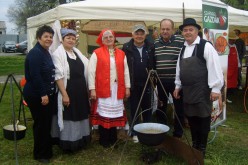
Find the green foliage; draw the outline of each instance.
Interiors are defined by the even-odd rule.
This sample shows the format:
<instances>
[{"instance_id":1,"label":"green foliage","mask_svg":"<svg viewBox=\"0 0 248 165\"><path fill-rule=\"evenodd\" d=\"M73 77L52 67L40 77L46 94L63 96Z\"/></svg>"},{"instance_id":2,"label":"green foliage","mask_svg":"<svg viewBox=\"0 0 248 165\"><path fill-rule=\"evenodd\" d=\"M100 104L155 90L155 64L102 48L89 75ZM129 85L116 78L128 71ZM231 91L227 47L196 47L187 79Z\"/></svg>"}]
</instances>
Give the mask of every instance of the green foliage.
<instances>
[{"instance_id":1,"label":"green foliage","mask_svg":"<svg viewBox=\"0 0 248 165\"><path fill-rule=\"evenodd\" d=\"M248 5L247 0L220 0L230 6L231 6L235 8L244 10L248 10Z\"/></svg>"},{"instance_id":2,"label":"green foliage","mask_svg":"<svg viewBox=\"0 0 248 165\"><path fill-rule=\"evenodd\" d=\"M11 74L20 75L24 75L24 61L26 56L24 55L19 55L17 56L0 56L0 76Z\"/></svg>"},{"instance_id":3,"label":"green foliage","mask_svg":"<svg viewBox=\"0 0 248 165\"><path fill-rule=\"evenodd\" d=\"M35 16L51 9L54 8L59 5L59 0L15 0L15 3L8 8L8 12L7 16L9 19L9 21L14 22L16 25L18 30L21 31L26 31L27 27L27 18L34 16ZM72 0L69 2L74 2L79 0Z\"/></svg>"}]
</instances>

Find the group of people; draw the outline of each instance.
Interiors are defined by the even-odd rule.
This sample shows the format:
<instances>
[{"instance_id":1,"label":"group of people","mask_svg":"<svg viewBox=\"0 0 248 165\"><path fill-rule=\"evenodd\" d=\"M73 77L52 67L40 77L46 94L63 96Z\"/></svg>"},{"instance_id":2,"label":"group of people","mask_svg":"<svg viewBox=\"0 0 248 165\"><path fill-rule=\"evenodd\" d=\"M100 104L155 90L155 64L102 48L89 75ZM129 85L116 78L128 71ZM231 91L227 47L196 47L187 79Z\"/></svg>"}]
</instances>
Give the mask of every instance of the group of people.
<instances>
[{"instance_id":1,"label":"group of people","mask_svg":"<svg viewBox=\"0 0 248 165\"><path fill-rule=\"evenodd\" d=\"M205 153L210 126L212 102L218 99L223 83L223 76L217 53L212 45L199 37L198 33L201 28L193 18L186 18L180 28L182 35L174 35L174 22L169 19L163 19L160 23L160 36L153 44L146 39L147 31L145 25L139 24L134 26L132 32L132 38L128 43L124 44L122 50L115 46L116 35L111 29L102 30L96 41L99 46L93 53L89 60L75 47L76 41L76 32L71 29L61 28L62 43L53 53L49 54L49 48L53 41L54 30L50 27L45 25L39 28L36 33L37 43L30 51L26 58L25 65L25 77L27 82L24 88L24 97L30 109L34 122L33 128L34 140L34 159L47 164L52 156L52 145L57 144L66 152L76 151L86 146L91 141L90 130L90 125L99 125L99 143L104 147L109 147L117 142L117 127L124 127L127 122L127 116L123 100L128 98L130 119L130 123L139 123L141 120L136 118L140 98L142 98L140 106L142 117L142 122L152 122L152 107L151 97L153 93L153 89L157 84L158 94L158 110L155 114L157 122L167 124L166 112L169 93L172 97L175 109L175 115L173 136L180 139L183 134L183 124L186 116L190 126L193 147ZM161 83L151 80L146 86L149 70L156 70ZM138 142L135 132L130 128L133 141Z\"/></svg>"}]
</instances>

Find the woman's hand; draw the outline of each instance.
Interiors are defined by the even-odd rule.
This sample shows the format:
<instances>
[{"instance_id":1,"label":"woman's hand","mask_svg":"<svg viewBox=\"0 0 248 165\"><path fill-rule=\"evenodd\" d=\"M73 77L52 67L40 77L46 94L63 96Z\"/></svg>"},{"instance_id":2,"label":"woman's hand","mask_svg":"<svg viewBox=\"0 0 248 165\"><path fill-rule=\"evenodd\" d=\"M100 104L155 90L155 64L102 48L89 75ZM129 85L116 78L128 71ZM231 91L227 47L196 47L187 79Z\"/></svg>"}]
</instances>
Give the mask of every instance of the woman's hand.
<instances>
[{"instance_id":1,"label":"woman's hand","mask_svg":"<svg viewBox=\"0 0 248 165\"><path fill-rule=\"evenodd\" d=\"M70 104L70 100L68 95L66 94L64 95L62 95L62 102L64 106L68 107Z\"/></svg>"},{"instance_id":2,"label":"woman's hand","mask_svg":"<svg viewBox=\"0 0 248 165\"><path fill-rule=\"evenodd\" d=\"M41 98L41 104L43 105L47 105L49 103L49 99L47 95L43 96Z\"/></svg>"},{"instance_id":3,"label":"woman's hand","mask_svg":"<svg viewBox=\"0 0 248 165\"><path fill-rule=\"evenodd\" d=\"M130 88L126 88L125 97L125 98L129 98L130 96Z\"/></svg>"},{"instance_id":4,"label":"woman's hand","mask_svg":"<svg viewBox=\"0 0 248 165\"><path fill-rule=\"evenodd\" d=\"M90 99L92 100L96 100L96 93L95 89L91 89L93 90L90 90Z\"/></svg>"}]
</instances>

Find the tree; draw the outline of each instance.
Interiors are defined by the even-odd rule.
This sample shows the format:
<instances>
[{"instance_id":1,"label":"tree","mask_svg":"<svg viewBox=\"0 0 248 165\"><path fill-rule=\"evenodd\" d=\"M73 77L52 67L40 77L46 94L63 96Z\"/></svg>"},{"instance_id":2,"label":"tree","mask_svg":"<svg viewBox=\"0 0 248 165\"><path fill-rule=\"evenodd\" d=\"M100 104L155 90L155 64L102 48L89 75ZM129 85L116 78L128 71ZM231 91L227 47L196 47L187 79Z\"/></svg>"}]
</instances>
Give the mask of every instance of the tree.
<instances>
[{"instance_id":1,"label":"tree","mask_svg":"<svg viewBox=\"0 0 248 165\"><path fill-rule=\"evenodd\" d=\"M232 6L232 7L244 10L248 10L248 4L247 0L220 0L230 6Z\"/></svg>"},{"instance_id":2,"label":"tree","mask_svg":"<svg viewBox=\"0 0 248 165\"><path fill-rule=\"evenodd\" d=\"M51 9L54 8L59 5L61 0L15 0L15 3L9 7L8 11L7 12L7 16L9 19L9 21L14 22L16 26L18 31L25 31L26 33L27 25L27 18L38 15L39 14ZM64 1L69 2L78 1L78 0L66 0Z\"/></svg>"}]
</instances>

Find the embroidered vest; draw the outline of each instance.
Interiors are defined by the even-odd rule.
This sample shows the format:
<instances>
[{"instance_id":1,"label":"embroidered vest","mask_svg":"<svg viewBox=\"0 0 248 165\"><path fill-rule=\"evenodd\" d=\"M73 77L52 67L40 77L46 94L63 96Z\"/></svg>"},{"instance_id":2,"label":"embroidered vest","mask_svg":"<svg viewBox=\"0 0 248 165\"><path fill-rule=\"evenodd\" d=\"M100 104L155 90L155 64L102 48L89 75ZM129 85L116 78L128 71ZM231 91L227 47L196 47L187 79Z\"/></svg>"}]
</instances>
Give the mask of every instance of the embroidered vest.
<instances>
[{"instance_id":1,"label":"embroidered vest","mask_svg":"<svg viewBox=\"0 0 248 165\"><path fill-rule=\"evenodd\" d=\"M111 97L110 80L110 55L106 47L100 47L94 51L96 54L97 58L96 77L96 93L97 97L102 98L104 98ZM125 90L124 69L124 61L125 55L123 51L117 48L115 50L115 59L117 74L118 84L117 82L118 86L117 98L119 99L123 99L125 95Z\"/></svg>"}]
</instances>

